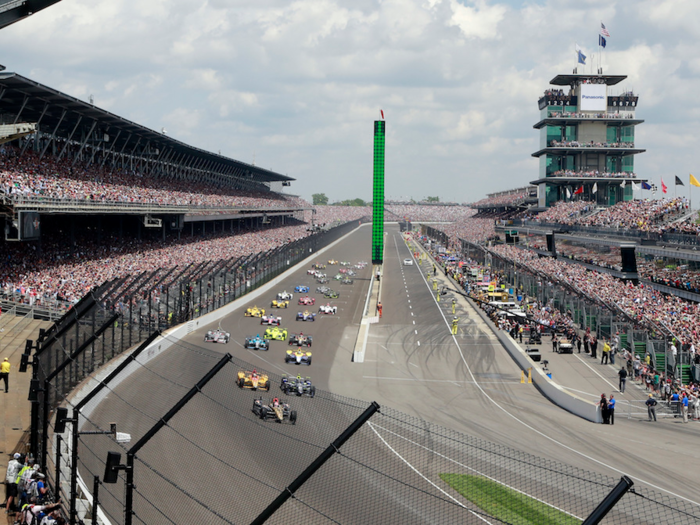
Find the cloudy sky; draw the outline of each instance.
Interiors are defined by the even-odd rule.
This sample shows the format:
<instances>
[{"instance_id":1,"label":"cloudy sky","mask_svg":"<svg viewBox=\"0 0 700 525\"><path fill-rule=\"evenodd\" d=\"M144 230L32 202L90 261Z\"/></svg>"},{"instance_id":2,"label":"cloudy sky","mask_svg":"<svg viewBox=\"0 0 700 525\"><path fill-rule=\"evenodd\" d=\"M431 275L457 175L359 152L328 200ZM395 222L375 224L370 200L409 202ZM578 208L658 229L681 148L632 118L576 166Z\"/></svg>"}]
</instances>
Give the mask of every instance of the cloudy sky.
<instances>
[{"instance_id":1,"label":"cloudy sky","mask_svg":"<svg viewBox=\"0 0 700 525\"><path fill-rule=\"evenodd\" d=\"M523 186L537 177L538 161L529 155L538 148L538 132L531 127L538 119L537 101L555 74L572 72L577 42L596 63L598 31L602 20L611 34L602 61L605 73L629 75L619 89L632 89L641 96L637 114L647 122L637 128L636 144L649 150L636 159L636 172L658 184L662 175L672 194L674 173L687 182L689 172L700 178L697 149L700 114L700 1L694 0L529 0L295 0L63 0L56 5L0 32L1 64L18 73L84 100L93 94L96 105L191 144L295 177L291 191L309 199L312 193L324 192L333 200L358 197L370 200L372 179L372 122L383 108L387 119L387 198L439 196L443 201L473 202L492 192Z\"/></svg>"}]
</instances>

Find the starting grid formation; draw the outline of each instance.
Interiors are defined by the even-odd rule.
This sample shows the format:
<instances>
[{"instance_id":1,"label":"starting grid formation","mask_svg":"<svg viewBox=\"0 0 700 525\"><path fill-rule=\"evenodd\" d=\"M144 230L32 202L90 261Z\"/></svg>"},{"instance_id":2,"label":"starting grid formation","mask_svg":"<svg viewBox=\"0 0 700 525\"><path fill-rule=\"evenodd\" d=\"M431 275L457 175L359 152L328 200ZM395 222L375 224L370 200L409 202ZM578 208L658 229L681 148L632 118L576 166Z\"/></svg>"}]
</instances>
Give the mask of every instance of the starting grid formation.
<instances>
[{"instance_id":1,"label":"starting grid formation","mask_svg":"<svg viewBox=\"0 0 700 525\"><path fill-rule=\"evenodd\" d=\"M579 523L589 515L619 480L551 461L434 425L384 406L269 520L273 523L449 523L561 523L562 516ZM251 364L232 358L214 378L139 452L135 462L134 523L250 523L281 492L353 421L367 408L367 403L318 390L315 398L283 396L300 415L296 425L262 422L251 411L254 398L280 396L280 376L269 372L271 391L262 393L235 388L236 372L251 369ZM105 430L111 421L128 422L132 443L140 439L221 357L221 353L176 341L165 357L148 362L114 388L100 405L86 408L88 416L80 430ZM603 523L627 524L690 523L700 522L700 508L681 500L635 487L619 502ZM110 435L80 438L79 470L84 479L103 474L108 450L128 451L129 445L115 442ZM109 523L124 523L124 473L117 484L100 486L100 505ZM490 510L504 496L535 515L534 521L523 522ZM483 486L479 496L464 497L449 481L461 478Z\"/></svg>"}]
</instances>

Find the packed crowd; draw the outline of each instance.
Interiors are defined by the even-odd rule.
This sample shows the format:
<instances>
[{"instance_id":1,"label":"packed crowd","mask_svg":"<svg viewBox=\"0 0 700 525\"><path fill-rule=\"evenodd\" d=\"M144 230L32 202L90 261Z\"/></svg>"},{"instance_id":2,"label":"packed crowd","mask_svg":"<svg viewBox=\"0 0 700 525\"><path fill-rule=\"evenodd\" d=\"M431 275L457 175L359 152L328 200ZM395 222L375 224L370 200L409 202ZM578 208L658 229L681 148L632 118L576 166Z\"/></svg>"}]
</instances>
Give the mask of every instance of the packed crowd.
<instances>
[{"instance_id":1,"label":"packed crowd","mask_svg":"<svg viewBox=\"0 0 700 525\"><path fill-rule=\"evenodd\" d=\"M637 286L630 282L624 283L608 274L587 270L585 267L548 258L539 258L536 253L521 249L511 245L505 246L501 245L493 248L498 254L510 260L519 262L533 271L543 273L553 278L571 285L584 295L597 299L603 303L618 308L639 324L666 330L684 344L698 348L700 343L700 304L687 301L675 296L667 296L641 284Z\"/></svg>"},{"instance_id":2,"label":"packed crowd","mask_svg":"<svg viewBox=\"0 0 700 525\"><path fill-rule=\"evenodd\" d=\"M407 219L413 222L450 222L467 218L473 216L475 211L466 206L453 205L451 206L407 204L402 205L394 204L386 204L384 210L394 215L394 219L397 217L403 219Z\"/></svg>"},{"instance_id":3,"label":"packed crowd","mask_svg":"<svg viewBox=\"0 0 700 525\"><path fill-rule=\"evenodd\" d=\"M0 264L0 294L37 306L59 302L67 306L77 301L91 289L107 280L162 268L183 267L189 264L210 260L228 259L265 251L309 235L306 224L255 231L250 231L233 234L224 232L206 237L184 237L180 240L138 241L134 239L104 238L100 244L92 237L78 238L72 250L65 238L47 239L40 254L32 243L4 243L3 248L3 258Z\"/></svg>"},{"instance_id":4,"label":"packed crowd","mask_svg":"<svg viewBox=\"0 0 700 525\"><path fill-rule=\"evenodd\" d=\"M552 173L551 176L556 177L594 178L636 178L636 174L628 172L601 172L597 170L559 170Z\"/></svg>"},{"instance_id":5,"label":"packed crowd","mask_svg":"<svg viewBox=\"0 0 700 525\"><path fill-rule=\"evenodd\" d=\"M684 197L678 197L673 199L641 200L622 201L598 213L579 219L578 224L586 226L597 226L624 229L636 229L644 231L663 231L663 223L672 218L676 218L680 214L688 209L688 200Z\"/></svg>"},{"instance_id":6,"label":"packed crowd","mask_svg":"<svg viewBox=\"0 0 700 525\"><path fill-rule=\"evenodd\" d=\"M592 202L583 200L577 200L568 202L560 201L545 211L536 216L531 219L537 222L547 223L572 224L579 221L582 216L596 209L596 204Z\"/></svg>"},{"instance_id":7,"label":"packed crowd","mask_svg":"<svg viewBox=\"0 0 700 525\"><path fill-rule=\"evenodd\" d=\"M501 194L490 196L476 202L471 205L473 207L482 207L504 205L516 205L528 198L530 191L529 189L522 189L522 190Z\"/></svg>"},{"instance_id":8,"label":"packed crowd","mask_svg":"<svg viewBox=\"0 0 700 525\"><path fill-rule=\"evenodd\" d=\"M648 262L638 259L637 266L640 277L659 284L694 293L700 294L700 270L695 269L691 269L686 266L669 265L660 267L653 262Z\"/></svg>"},{"instance_id":9,"label":"packed crowd","mask_svg":"<svg viewBox=\"0 0 700 525\"><path fill-rule=\"evenodd\" d=\"M196 183L196 189L190 181L169 181L151 178L136 172L115 171L97 166L72 165L72 161L66 158L60 160L49 156L40 159L38 154L28 151L21 155L15 147L3 146L0 150L0 194L16 200L25 199L49 198L66 200L129 204L178 205L184 206L273 208L310 206L304 200L294 197L287 197L271 192L245 192L207 183Z\"/></svg>"},{"instance_id":10,"label":"packed crowd","mask_svg":"<svg viewBox=\"0 0 700 525\"><path fill-rule=\"evenodd\" d=\"M555 118L579 118L610 119L627 119L634 118L634 115L630 113L620 114L619 112L613 113L586 113L578 112L556 111L550 112L550 117Z\"/></svg>"},{"instance_id":11,"label":"packed crowd","mask_svg":"<svg viewBox=\"0 0 700 525\"><path fill-rule=\"evenodd\" d=\"M588 142L570 141L561 141L551 140L549 145L552 147L597 148L634 148L634 142L598 142L592 141Z\"/></svg>"}]
</instances>

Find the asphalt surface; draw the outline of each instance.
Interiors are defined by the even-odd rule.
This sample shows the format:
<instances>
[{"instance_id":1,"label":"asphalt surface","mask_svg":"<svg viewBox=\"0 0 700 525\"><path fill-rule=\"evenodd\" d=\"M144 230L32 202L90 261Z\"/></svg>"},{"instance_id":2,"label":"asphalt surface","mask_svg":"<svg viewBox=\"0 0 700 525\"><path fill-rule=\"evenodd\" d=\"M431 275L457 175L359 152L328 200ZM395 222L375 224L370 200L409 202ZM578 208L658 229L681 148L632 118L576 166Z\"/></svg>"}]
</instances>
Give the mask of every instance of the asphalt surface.
<instances>
[{"instance_id":1,"label":"asphalt surface","mask_svg":"<svg viewBox=\"0 0 700 525\"><path fill-rule=\"evenodd\" d=\"M135 471L137 490L134 508L139 522L248 523L287 485L373 400L426 421L540 456L615 477L625 472L638 482L695 500L700 474L683 466L696 459L697 425L657 425L619 419L614 426L593 425L551 404L531 385L520 383L520 370L466 300L458 301L459 334L452 338L447 321L452 317L450 302L437 303L419 265L403 266L402 260L411 256L396 227L388 226L382 289L383 319L371 327L365 363L350 362L372 267L357 272L354 285L327 284L340 292L337 316L318 315L315 323L295 321L297 293L287 310L269 310L273 292L257 300L257 305L282 317L283 328L313 336L311 367L285 364L286 342L272 342L269 352L243 349L244 338L264 331L258 319L243 317L244 307L221 320L220 327L232 334L228 345L203 344L206 327L188 335L174 348L122 382L93 413L92 421L102 427L113 421L138 440L226 353L273 373L309 375L318 388L366 402L360 403L328 394L288 400L300 415L297 425L263 423L254 417L250 408L258 393L234 387L239 365L229 362L139 453ZM272 522L325 522L324 513L343 523L425 523L439 521L483 522L454 503L439 502L439 515L433 507L441 496L396 448L391 449L375 428L365 427L348 444L348 453L331 460L299 494L300 500L286 504ZM318 258L320 262L369 260L370 228L361 228ZM80 448L83 478L101 473L107 449L115 445L99 438L85 438ZM105 488L101 501L114 523L121 523L122 482ZM296 285L308 285L316 301L313 311L327 302L314 292L318 285L303 266L278 289L292 292ZM359 464L364 458L427 492L419 497L401 484L377 478ZM195 505L172 486L184 487L200 505ZM281 393L276 378L267 397ZM338 266L326 266L329 278Z\"/></svg>"}]
</instances>

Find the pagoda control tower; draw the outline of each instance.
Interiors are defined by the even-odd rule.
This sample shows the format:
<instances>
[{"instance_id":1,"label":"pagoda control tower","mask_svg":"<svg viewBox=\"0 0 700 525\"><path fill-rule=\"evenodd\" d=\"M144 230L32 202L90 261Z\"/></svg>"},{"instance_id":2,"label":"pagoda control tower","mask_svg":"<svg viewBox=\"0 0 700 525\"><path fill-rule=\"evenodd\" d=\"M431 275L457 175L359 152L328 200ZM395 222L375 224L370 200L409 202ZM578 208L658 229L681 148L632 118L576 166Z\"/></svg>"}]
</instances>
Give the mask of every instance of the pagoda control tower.
<instances>
[{"instance_id":1,"label":"pagoda control tower","mask_svg":"<svg viewBox=\"0 0 700 525\"><path fill-rule=\"evenodd\" d=\"M540 130L540 149L531 155L540 160L539 179L530 183L538 186L538 208L547 208L562 200L583 199L605 206L633 198L633 183L640 184L645 180L637 177L634 171L634 156L645 151L635 146L635 127L645 121L637 119L635 114L639 97L632 92L614 87L628 77L621 75L575 74L559 75L550 81L553 88L547 89L539 100L540 120L533 128Z\"/></svg>"}]
</instances>

